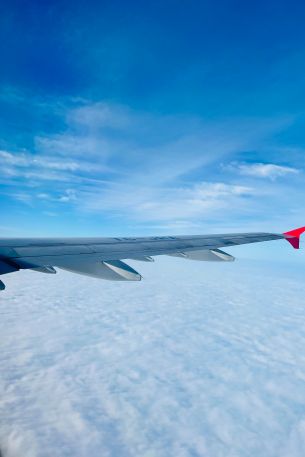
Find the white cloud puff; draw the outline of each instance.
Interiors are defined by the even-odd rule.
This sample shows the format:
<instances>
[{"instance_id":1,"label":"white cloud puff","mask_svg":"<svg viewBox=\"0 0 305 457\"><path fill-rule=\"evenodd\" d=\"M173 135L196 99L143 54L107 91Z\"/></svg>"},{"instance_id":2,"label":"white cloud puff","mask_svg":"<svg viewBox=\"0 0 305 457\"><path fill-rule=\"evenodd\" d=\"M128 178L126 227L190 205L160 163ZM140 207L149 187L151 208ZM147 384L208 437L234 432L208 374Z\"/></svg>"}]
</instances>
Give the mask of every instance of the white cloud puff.
<instances>
[{"instance_id":1,"label":"white cloud puff","mask_svg":"<svg viewBox=\"0 0 305 457\"><path fill-rule=\"evenodd\" d=\"M261 178L268 178L273 180L280 177L293 174L297 174L301 171L292 167L285 166L269 163L255 163L247 164L232 164L230 168L236 169L240 174L250 176Z\"/></svg>"}]
</instances>

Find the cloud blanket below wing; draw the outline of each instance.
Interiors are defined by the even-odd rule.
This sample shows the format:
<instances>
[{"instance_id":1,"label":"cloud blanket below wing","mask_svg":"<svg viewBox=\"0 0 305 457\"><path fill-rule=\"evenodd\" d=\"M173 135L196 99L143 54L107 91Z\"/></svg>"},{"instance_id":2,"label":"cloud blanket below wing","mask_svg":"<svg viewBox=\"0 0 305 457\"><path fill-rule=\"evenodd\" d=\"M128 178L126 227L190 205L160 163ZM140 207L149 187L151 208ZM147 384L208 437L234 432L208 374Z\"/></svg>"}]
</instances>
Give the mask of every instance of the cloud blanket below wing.
<instances>
[{"instance_id":1,"label":"cloud blanket below wing","mask_svg":"<svg viewBox=\"0 0 305 457\"><path fill-rule=\"evenodd\" d=\"M158 259L158 265L142 264L142 270L147 279L143 285L108 283L63 272L56 276L25 272L8 277L9 287L2 295L0 328L2 347L0 358L1 379L0 384L1 404L0 448L5 457L58 457L98 455L113 457L143 456L158 457L229 456L302 457L305 441L305 374L304 285L299 277L292 277L289 268L267 264L262 276L262 263L257 267L242 260L234 265L188 263L187 269L181 259Z\"/></svg>"}]
</instances>

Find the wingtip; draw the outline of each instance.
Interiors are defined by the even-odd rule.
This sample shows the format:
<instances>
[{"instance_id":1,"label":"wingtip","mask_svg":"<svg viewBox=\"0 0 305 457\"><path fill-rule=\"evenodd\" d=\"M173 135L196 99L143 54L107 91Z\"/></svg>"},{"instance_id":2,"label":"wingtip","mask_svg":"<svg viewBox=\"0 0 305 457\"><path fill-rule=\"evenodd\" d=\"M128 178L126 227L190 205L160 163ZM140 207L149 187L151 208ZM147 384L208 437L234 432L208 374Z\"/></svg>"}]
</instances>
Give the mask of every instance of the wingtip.
<instances>
[{"instance_id":1,"label":"wingtip","mask_svg":"<svg viewBox=\"0 0 305 457\"><path fill-rule=\"evenodd\" d=\"M299 249L300 247L300 239L301 235L305 232L305 226L286 232L284 232L283 235L284 235L286 240L291 244L294 249Z\"/></svg>"}]
</instances>

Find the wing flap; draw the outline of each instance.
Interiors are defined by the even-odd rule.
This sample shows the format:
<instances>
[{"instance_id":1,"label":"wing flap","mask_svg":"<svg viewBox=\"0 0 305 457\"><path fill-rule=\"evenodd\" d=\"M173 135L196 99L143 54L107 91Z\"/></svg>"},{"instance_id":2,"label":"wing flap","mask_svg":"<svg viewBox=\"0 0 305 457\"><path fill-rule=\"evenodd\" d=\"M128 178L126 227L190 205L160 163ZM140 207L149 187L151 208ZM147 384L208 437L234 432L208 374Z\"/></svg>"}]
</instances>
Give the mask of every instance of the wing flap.
<instances>
[{"instance_id":1,"label":"wing flap","mask_svg":"<svg viewBox=\"0 0 305 457\"><path fill-rule=\"evenodd\" d=\"M134 260L144 262L154 262L154 259L152 257L148 256L133 256L128 258L131 260Z\"/></svg>"},{"instance_id":2,"label":"wing flap","mask_svg":"<svg viewBox=\"0 0 305 457\"><path fill-rule=\"evenodd\" d=\"M105 262L93 260L86 261L72 260L70 258L70 261L62 262L59 268L76 273L96 278L109 280L116 281L137 281L141 280L141 275L128 265L120 260L110 261Z\"/></svg>"},{"instance_id":3,"label":"wing flap","mask_svg":"<svg viewBox=\"0 0 305 457\"><path fill-rule=\"evenodd\" d=\"M192 260L203 261L234 261L235 259L234 257L225 252L218 249L213 249L215 250L200 250L185 252L181 252L173 254L168 254L171 256L180 257Z\"/></svg>"}]
</instances>

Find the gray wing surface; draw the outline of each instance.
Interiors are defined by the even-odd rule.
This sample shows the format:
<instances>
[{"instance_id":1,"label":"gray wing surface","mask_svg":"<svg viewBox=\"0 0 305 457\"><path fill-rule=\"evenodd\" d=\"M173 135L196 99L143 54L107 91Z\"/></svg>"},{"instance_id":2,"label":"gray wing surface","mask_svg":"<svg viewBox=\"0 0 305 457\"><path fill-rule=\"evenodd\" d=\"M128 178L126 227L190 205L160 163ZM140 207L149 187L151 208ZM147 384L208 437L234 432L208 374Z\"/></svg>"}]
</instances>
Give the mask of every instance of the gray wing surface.
<instances>
[{"instance_id":1,"label":"gray wing surface","mask_svg":"<svg viewBox=\"0 0 305 457\"><path fill-rule=\"evenodd\" d=\"M231 261L235 258L219 249L238 245L289 238L294 238L286 234L258 233L241 233L239 234L222 234L214 235L142 237L103 238L22 238L0 239L0 275L17 271L23 269L30 269L46 273L56 273L55 267L61 268L85 275L112 280L140 280L142 276L122 260L131 259L142 261L153 261L152 256L169 255L195 260L210 261ZM4 289L2 281L0 285Z\"/></svg>"}]
</instances>

